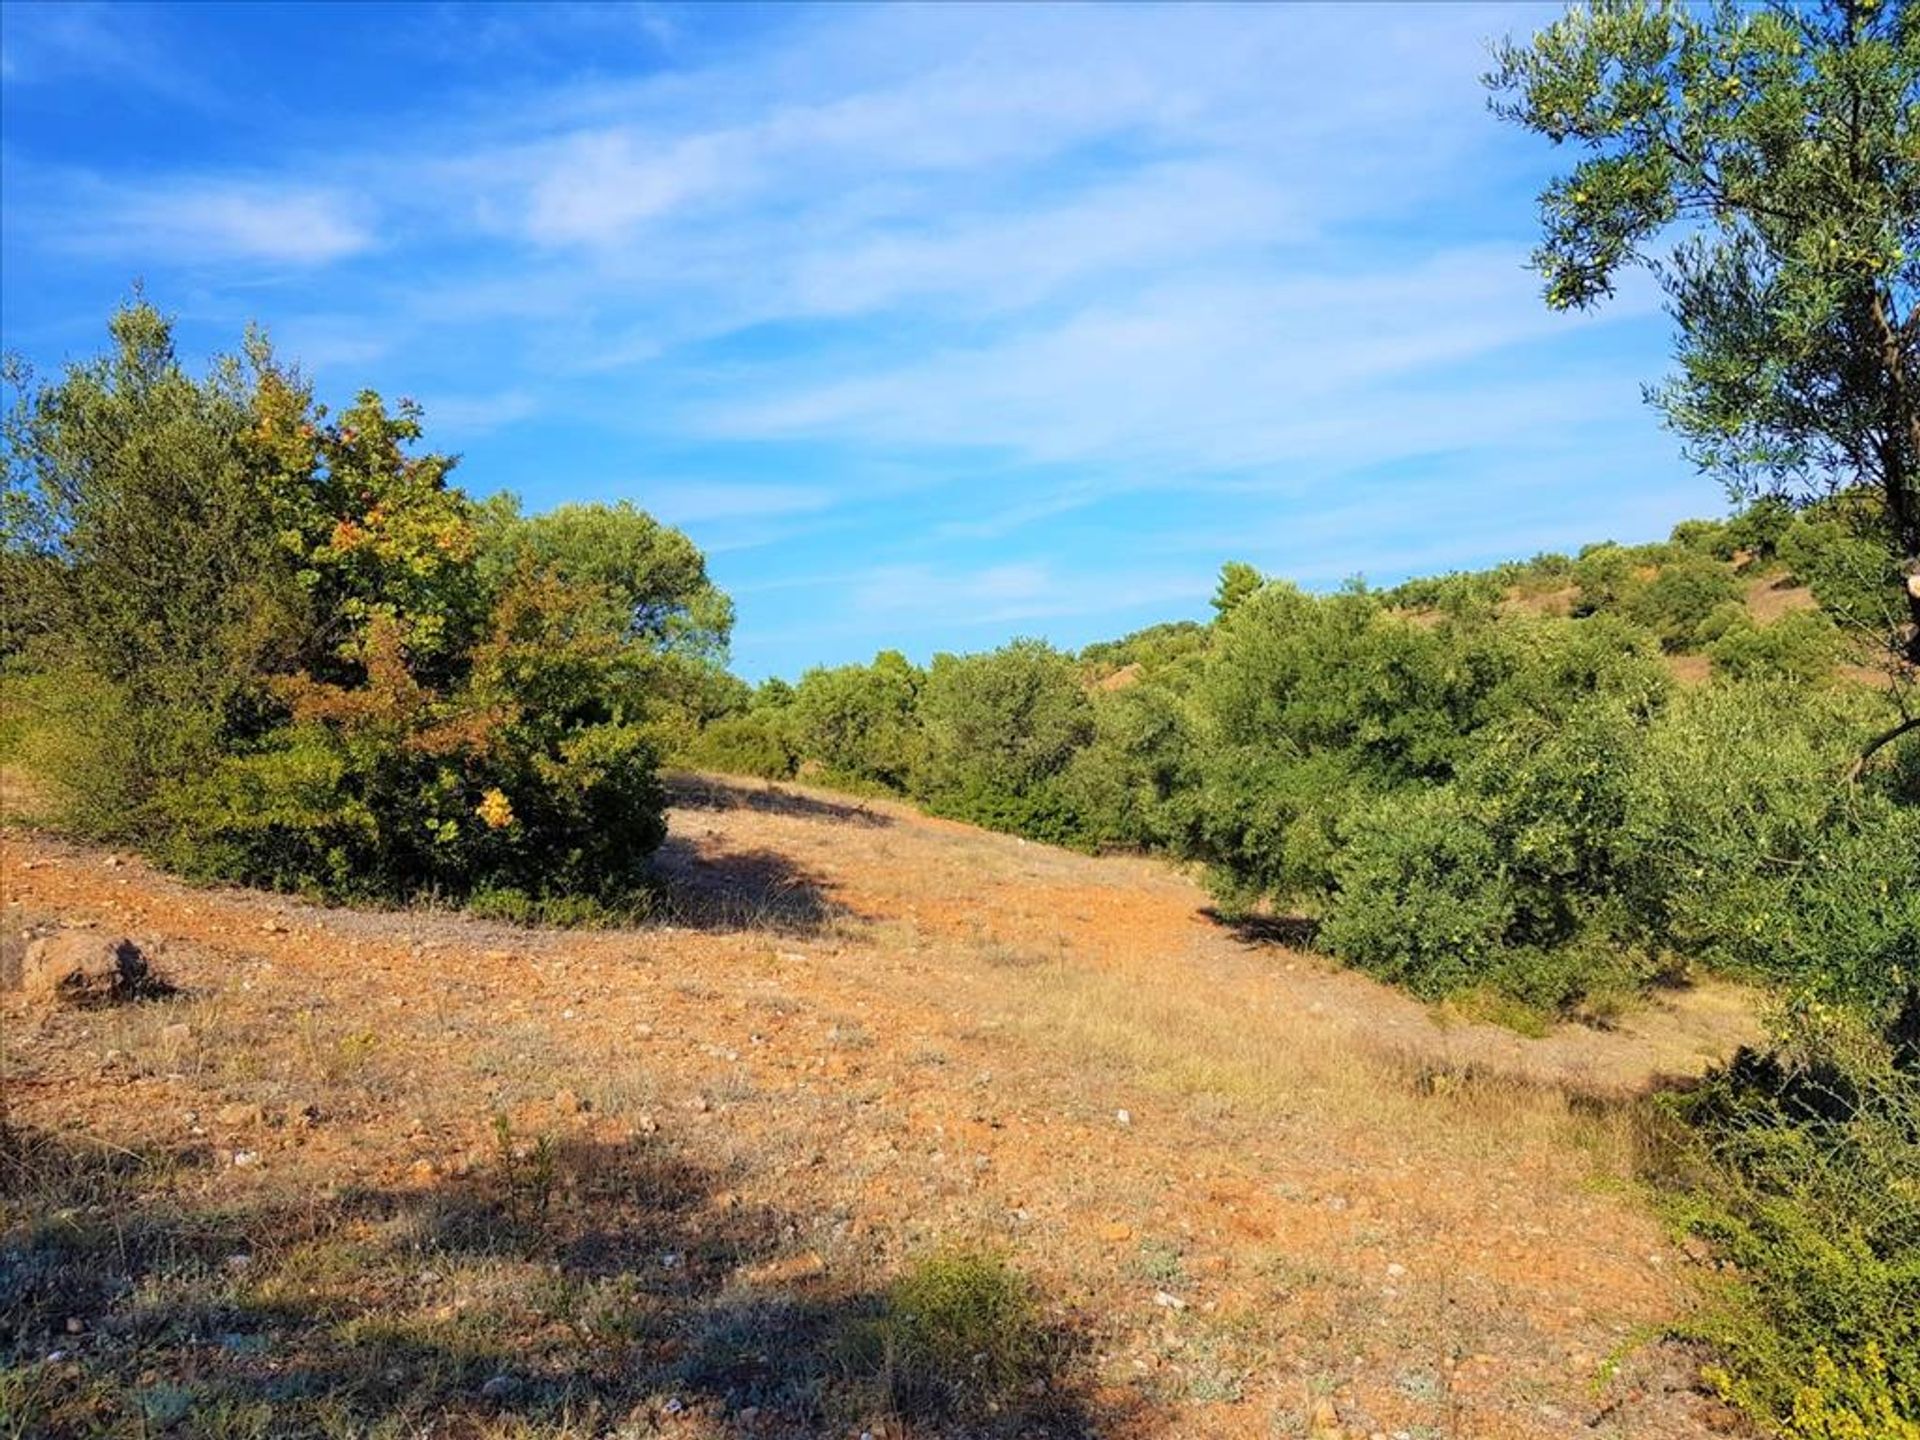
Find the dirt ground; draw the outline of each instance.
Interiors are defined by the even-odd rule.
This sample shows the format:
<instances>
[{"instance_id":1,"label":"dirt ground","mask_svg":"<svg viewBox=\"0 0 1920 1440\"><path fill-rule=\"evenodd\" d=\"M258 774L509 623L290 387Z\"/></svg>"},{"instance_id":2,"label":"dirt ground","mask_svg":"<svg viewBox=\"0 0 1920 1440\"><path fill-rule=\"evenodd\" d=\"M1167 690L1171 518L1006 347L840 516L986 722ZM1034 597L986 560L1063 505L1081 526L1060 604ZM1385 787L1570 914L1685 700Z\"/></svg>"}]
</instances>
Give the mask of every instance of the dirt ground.
<instances>
[{"instance_id":1,"label":"dirt ground","mask_svg":"<svg viewBox=\"0 0 1920 1440\"><path fill-rule=\"evenodd\" d=\"M1207 915L1204 891L1159 861L1081 856L803 787L685 776L659 863L675 903L661 923L612 933L521 929L433 911L364 912L178 883L132 860L17 831L4 836L9 933L60 923L136 937L179 993L107 1010L48 1009L0 994L0 1065L8 1126L0 1278L0 1434L844 1435L1025 1434L1659 1440L1739 1432L1697 1381L1697 1357L1662 1335L1687 1313L1694 1274L1633 1186L1635 1126L1621 1098L1702 1067L1754 1033L1749 996L1714 985L1665 995L1606 1031L1571 1026L1537 1039L1449 1017L1287 946L1284 926L1235 931ZM1049 1326L1049 1370L1020 1402L971 1418L901 1407L851 1342L903 1266L956 1244L998 1252L1031 1281Z\"/></svg>"}]
</instances>

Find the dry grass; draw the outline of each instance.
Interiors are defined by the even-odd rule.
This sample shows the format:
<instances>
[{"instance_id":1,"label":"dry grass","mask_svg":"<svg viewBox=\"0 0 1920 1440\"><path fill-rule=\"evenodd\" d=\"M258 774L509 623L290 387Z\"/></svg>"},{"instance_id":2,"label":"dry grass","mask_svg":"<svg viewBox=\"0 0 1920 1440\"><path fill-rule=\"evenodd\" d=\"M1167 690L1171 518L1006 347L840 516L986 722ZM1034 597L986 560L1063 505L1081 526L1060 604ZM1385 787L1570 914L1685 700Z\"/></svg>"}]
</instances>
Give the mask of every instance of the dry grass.
<instances>
[{"instance_id":1,"label":"dry grass","mask_svg":"<svg viewBox=\"0 0 1920 1440\"><path fill-rule=\"evenodd\" d=\"M85 921L160 940L179 996L117 1011L43 1013L0 998L9 1136L0 1277L0 1434L588 1436L884 1434L1302 1435L1329 1410L1348 1433L1494 1439L1703 1435L1718 1418L1674 1350L1636 1345L1683 1304L1679 1259L1628 1194L1632 1091L1726 1048L1747 1021L1733 992L1683 994L1604 1033L1569 1029L1536 1039L1452 1018L1298 954L1222 931L1185 879L1143 860L1095 860L810 792L707 781L674 816L681 909L650 930L574 934L505 928L445 915L328 911L241 893L200 891L39 838L9 836L10 915ZM1045 1364L969 1407L965 1375L905 1386L870 1362L905 1273L954 1244L1004 1255L1031 1291Z\"/></svg>"}]
</instances>

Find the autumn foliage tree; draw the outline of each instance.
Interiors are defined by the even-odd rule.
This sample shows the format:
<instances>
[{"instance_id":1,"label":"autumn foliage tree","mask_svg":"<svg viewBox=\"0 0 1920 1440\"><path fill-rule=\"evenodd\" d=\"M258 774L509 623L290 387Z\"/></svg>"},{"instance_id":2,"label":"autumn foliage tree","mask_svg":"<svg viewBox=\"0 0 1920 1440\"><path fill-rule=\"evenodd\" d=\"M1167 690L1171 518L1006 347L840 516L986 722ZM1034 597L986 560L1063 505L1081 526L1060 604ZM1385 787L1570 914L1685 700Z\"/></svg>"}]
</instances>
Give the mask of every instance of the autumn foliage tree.
<instances>
[{"instance_id":1,"label":"autumn foliage tree","mask_svg":"<svg viewBox=\"0 0 1920 1440\"><path fill-rule=\"evenodd\" d=\"M513 894L528 908L561 898L630 904L665 828L655 771L660 731L702 676L720 672L731 615L690 541L631 507L573 506L549 516L522 516L509 500L478 503L452 482L453 458L421 449L422 412L367 392L333 415L259 337L198 380L180 365L166 318L142 302L113 318L114 352L40 385L16 366L6 432L4 564L10 587L11 692L31 714L26 741L77 831L144 845L191 873L341 894Z\"/></svg>"}]
</instances>

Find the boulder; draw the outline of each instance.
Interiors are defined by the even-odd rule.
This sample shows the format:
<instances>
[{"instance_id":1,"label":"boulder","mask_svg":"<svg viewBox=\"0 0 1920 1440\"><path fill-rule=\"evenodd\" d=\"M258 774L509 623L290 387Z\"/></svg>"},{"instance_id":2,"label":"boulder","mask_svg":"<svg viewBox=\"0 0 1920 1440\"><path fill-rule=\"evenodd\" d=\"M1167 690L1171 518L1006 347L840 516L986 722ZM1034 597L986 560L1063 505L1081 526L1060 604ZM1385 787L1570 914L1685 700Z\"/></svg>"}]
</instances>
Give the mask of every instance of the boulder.
<instances>
[{"instance_id":1,"label":"boulder","mask_svg":"<svg viewBox=\"0 0 1920 1440\"><path fill-rule=\"evenodd\" d=\"M100 1004L136 998L157 988L141 948L130 939L71 929L34 939L27 945L21 964L20 987L28 996L45 1002L77 1005Z\"/></svg>"}]
</instances>

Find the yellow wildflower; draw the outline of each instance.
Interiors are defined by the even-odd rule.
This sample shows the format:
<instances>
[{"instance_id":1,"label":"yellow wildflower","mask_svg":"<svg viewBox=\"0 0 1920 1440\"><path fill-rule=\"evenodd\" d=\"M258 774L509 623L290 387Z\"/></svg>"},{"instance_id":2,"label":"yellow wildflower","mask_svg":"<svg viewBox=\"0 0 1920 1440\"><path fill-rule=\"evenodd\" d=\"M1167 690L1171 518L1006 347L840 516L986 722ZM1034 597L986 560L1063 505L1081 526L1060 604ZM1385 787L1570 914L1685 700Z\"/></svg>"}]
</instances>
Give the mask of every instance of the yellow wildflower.
<instances>
[{"instance_id":1,"label":"yellow wildflower","mask_svg":"<svg viewBox=\"0 0 1920 1440\"><path fill-rule=\"evenodd\" d=\"M494 830L506 828L514 822L515 817L508 797L498 787L487 790L475 812L485 825Z\"/></svg>"}]
</instances>

